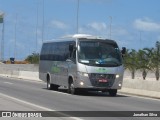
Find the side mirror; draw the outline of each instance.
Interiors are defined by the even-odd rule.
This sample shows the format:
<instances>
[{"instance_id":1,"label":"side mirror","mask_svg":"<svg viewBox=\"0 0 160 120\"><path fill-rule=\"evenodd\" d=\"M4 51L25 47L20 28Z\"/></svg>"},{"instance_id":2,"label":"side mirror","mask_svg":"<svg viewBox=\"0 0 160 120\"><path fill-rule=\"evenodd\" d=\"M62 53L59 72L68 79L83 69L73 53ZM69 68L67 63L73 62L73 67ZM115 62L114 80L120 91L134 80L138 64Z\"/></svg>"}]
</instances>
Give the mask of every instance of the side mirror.
<instances>
[{"instance_id":1,"label":"side mirror","mask_svg":"<svg viewBox=\"0 0 160 120\"><path fill-rule=\"evenodd\" d=\"M126 47L122 47L122 51L121 52L123 56L126 52Z\"/></svg>"}]
</instances>

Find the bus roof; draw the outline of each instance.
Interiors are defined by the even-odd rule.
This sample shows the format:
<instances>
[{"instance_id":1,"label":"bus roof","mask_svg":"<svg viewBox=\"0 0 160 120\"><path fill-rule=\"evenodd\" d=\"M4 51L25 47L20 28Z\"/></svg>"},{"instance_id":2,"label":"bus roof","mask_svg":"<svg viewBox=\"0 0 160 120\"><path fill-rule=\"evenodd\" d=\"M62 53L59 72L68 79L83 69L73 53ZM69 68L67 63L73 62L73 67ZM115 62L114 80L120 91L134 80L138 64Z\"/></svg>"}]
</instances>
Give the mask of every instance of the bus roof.
<instances>
[{"instance_id":1,"label":"bus roof","mask_svg":"<svg viewBox=\"0 0 160 120\"><path fill-rule=\"evenodd\" d=\"M87 34L76 34L72 35L67 35L62 37L58 39L54 39L46 41L43 43L57 42L65 41L69 41L79 39L93 39L106 40L115 41L113 40L112 40L104 38L97 36L95 36Z\"/></svg>"},{"instance_id":2,"label":"bus roof","mask_svg":"<svg viewBox=\"0 0 160 120\"><path fill-rule=\"evenodd\" d=\"M76 39L81 38L85 38L88 39L86 38L90 39L92 38L93 39L101 39L99 38L103 39L100 37L87 34L75 34L73 35L68 35L61 38L78 38Z\"/></svg>"}]
</instances>

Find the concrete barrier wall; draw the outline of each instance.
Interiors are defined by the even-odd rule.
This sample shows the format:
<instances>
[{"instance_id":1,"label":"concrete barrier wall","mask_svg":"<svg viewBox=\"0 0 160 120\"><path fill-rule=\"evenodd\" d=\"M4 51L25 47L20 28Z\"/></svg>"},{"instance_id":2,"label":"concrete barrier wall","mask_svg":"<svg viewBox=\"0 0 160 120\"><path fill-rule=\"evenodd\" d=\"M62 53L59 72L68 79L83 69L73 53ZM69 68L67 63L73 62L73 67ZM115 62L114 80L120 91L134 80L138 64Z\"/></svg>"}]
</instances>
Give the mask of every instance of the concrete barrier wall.
<instances>
[{"instance_id":1,"label":"concrete barrier wall","mask_svg":"<svg viewBox=\"0 0 160 120\"><path fill-rule=\"evenodd\" d=\"M135 79L133 79L132 80L130 71L126 70L124 74L123 86L121 90L120 91L120 92L133 94L138 95L147 96L151 97L160 98L160 80L157 81L155 77L155 73L151 71L149 71L147 75L146 80L143 80L142 76L142 72L140 71L136 71L135 75Z\"/></svg>"},{"instance_id":2,"label":"concrete barrier wall","mask_svg":"<svg viewBox=\"0 0 160 120\"><path fill-rule=\"evenodd\" d=\"M151 81L149 80L154 81L156 80L155 76L155 72L153 71L148 71L147 73L146 80L147 80ZM142 71L138 70L135 72L135 79L138 79L143 80L142 77ZM125 78L129 79L133 79L131 77L131 72L128 70L127 69L124 73Z\"/></svg>"},{"instance_id":3,"label":"concrete barrier wall","mask_svg":"<svg viewBox=\"0 0 160 120\"><path fill-rule=\"evenodd\" d=\"M141 76L141 72L140 71L136 73L135 79L131 79L130 73L129 71L125 71L123 85L122 90L121 88L120 92L125 93L127 93L139 95L153 97L160 98L160 81L158 81L156 80L153 72L149 73L146 79L147 80L143 80ZM27 79L40 81L39 78L38 66L36 65L3 65L1 66L0 64L0 75L3 76L14 77L23 79Z\"/></svg>"},{"instance_id":4,"label":"concrete barrier wall","mask_svg":"<svg viewBox=\"0 0 160 120\"><path fill-rule=\"evenodd\" d=\"M138 95L147 96L151 97L160 98L160 81L153 80L149 80L135 79L129 79L124 77L123 86L121 90L120 91L120 92L133 94Z\"/></svg>"},{"instance_id":5,"label":"concrete barrier wall","mask_svg":"<svg viewBox=\"0 0 160 120\"><path fill-rule=\"evenodd\" d=\"M38 72L39 70L39 65L35 64L0 64L0 73L7 70L18 71L31 71Z\"/></svg>"},{"instance_id":6,"label":"concrete barrier wall","mask_svg":"<svg viewBox=\"0 0 160 120\"><path fill-rule=\"evenodd\" d=\"M35 72L25 71L20 71L19 74L18 78L25 79L38 80L39 80L39 72ZM41 81L41 80L40 79L40 81Z\"/></svg>"},{"instance_id":7,"label":"concrete barrier wall","mask_svg":"<svg viewBox=\"0 0 160 120\"><path fill-rule=\"evenodd\" d=\"M0 74L1 76L12 77L25 79L38 80L39 80L39 72L38 74L39 69L39 65L31 64L0 64Z\"/></svg>"}]
</instances>

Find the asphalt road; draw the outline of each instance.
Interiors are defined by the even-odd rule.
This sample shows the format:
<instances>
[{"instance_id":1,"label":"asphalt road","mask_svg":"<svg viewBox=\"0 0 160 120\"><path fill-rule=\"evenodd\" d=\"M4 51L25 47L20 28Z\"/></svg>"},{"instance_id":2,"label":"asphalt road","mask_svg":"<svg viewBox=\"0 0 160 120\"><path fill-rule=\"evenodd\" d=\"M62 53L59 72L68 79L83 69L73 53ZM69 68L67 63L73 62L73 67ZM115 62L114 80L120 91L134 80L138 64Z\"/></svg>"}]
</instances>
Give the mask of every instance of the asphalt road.
<instances>
[{"instance_id":1,"label":"asphalt road","mask_svg":"<svg viewBox=\"0 0 160 120\"><path fill-rule=\"evenodd\" d=\"M76 95L72 95L68 94L65 90L62 89L58 91L47 90L46 88L46 84L42 82L34 81L24 80L9 78L0 77L0 92L1 94L9 96L15 98L14 100L18 100L30 103L30 106L36 107L35 111L36 110L43 111L93 111L139 111L139 113L143 113L143 111L160 111L160 100L156 99L145 98L133 96L123 95L119 93L116 97L110 97L107 93L93 92L89 92L84 94ZM126 117L110 117L112 118L101 117L101 119L118 120L130 120L128 119L135 120L157 120L160 118L154 117L136 117L132 118ZM75 117L75 119L93 119L93 117ZM0 110L4 110L3 109L0 104ZM20 111L24 109L19 108L19 112ZM98 119L94 117L95 120Z\"/></svg>"}]
</instances>

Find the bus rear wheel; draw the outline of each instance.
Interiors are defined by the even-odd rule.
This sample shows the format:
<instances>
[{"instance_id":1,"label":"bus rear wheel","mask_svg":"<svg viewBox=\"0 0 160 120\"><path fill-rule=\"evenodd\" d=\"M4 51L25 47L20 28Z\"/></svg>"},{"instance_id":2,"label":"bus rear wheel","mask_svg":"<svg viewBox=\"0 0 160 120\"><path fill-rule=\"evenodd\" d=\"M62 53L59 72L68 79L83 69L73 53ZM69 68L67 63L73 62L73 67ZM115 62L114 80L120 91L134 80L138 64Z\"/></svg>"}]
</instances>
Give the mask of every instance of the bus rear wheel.
<instances>
[{"instance_id":1,"label":"bus rear wheel","mask_svg":"<svg viewBox=\"0 0 160 120\"><path fill-rule=\"evenodd\" d=\"M58 87L60 86L53 84L51 84L50 79L49 77L47 80L47 89L49 90L53 90L58 91Z\"/></svg>"}]
</instances>

